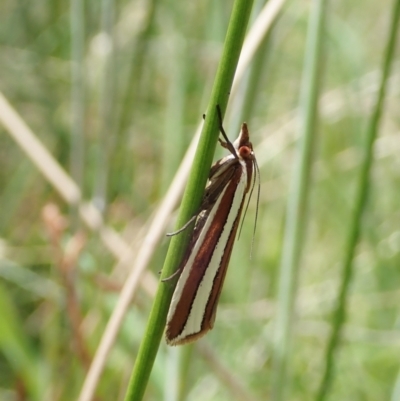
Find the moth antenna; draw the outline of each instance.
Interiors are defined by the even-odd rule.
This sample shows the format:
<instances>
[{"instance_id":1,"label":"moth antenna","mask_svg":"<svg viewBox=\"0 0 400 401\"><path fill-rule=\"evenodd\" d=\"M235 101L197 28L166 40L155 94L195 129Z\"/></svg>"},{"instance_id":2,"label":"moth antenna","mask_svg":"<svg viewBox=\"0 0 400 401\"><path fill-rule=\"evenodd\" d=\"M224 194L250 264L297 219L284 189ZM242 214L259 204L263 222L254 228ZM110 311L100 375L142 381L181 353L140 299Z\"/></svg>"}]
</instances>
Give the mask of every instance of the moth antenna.
<instances>
[{"instance_id":1,"label":"moth antenna","mask_svg":"<svg viewBox=\"0 0 400 401\"><path fill-rule=\"evenodd\" d=\"M220 142L222 146L227 148L236 159L238 159L238 156L236 150L233 145L230 141L226 134L225 129L224 131L223 124L222 113L219 105L216 106L217 112L219 125L219 129L226 142L226 145L222 145L221 140Z\"/></svg>"},{"instance_id":2,"label":"moth antenna","mask_svg":"<svg viewBox=\"0 0 400 401\"><path fill-rule=\"evenodd\" d=\"M259 166L258 166L256 158L253 158L253 163L255 167L256 174L254 176L254 180L253 187L254 188L256 181L256 176L257 174L258 180L258 186L257 193L256 208L255 219L253 233L251 245L250 258L251 260L252 256L254 244L254 241L256 229L258 217L259 208L260 194L260 173Z\"/></svg>"},{"instance_id":3,"label":"moth antenna","mask_svg":"<svg viewBox=\"0 0 400 401\"><path fill-rule=\"evenodd\" d=\"M238 240L239 240L241 233L243 225L244 220L246 215L253 192L255 185L256 173L255 173L252 180L252 184L251 188L246 204L245 210L242 218L238 235ZM252 241L253 243L254 237L254 232ZM251 250L250 259L251 257L252 252ZM254 162L253 160L253 164L254 166Z\"/></svg>"}]
</instances>

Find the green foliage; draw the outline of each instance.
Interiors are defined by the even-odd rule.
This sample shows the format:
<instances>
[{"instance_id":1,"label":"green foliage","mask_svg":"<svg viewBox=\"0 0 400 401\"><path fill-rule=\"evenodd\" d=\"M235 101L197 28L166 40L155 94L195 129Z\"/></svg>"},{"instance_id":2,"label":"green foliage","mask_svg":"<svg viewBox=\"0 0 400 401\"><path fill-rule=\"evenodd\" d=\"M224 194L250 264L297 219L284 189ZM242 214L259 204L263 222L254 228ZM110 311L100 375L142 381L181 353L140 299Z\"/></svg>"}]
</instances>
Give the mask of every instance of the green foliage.
<instances>
[{"instance_id":1,"label":"green foliage","mask_svg":"<svg viewBox=\"0 0 400 401\"><path fill-rule=\"evenodd\" d=\"M37 137L70 175L81 185L84 200L94 200L102 211L107 227L115 229L132 247L134 256L139 253L150 218L166 192L197 127L212 98L212 90L234 2L173 2L169 0L125 2L34 2L6 0L0 3L0 90ZM310 167L307 213L302 233L298 277L294 282L291 339L287 352L287 377L283 379L287 400L315 400L328 364L334 366L325 399L374 401L395 398L399 372L400 219L399 182L398 53L394 55L372 155L367 194L360 193L359 187L368 130L378 93L380 72L389 40L393 1L388 1L328 2L322 41L324 54L318 76L319 102L316 117L314 154ZM298 151L300 95L305 62L311 62L306 49L307 28L314 2L291 2L285 5L235 95L229 99L224 125L231 139L236 138L238 122L247 120L261 171L261 199L253 252L250 256L255 208L252 200L240 238L235 245L214 328L198 345L177 355L162 342L143 399L156 400L171 398L197 400L272 399L278 293L290 184L297 177L293 170ZM78 399L84 380L133 259L121 264L124 249L104 242L111 231L97 233L86 229L75 209L70 207L10 136L1 113L0 121L0 400L18 399L64 401ZM96 400L123 399L151 311L155 289L149 285L138 289L107 361L96 392ZM333 318L340 287L347 273L342 269L351 246L354 254L349 257L353 272L345 290L345 321ZM164 239L158 243L148 268L158 279L169 243ZM197 158L195 165L207 172L216 137L208 141L206 164ZM333 326L341 332L332 354L326 353ZM195 206L189 199L176 224L181 225ZM358 218L360 234L352 246L348 234ZM357 213L360 196L364 204L362 218ZM265 2L257 1L254 8L259 11ZM175 219L172 215L168 231L173 230ZM205 176L196 189L200 196ZM225 107L229 93L220 102ZM226 152L217 147L218 157Z\"/></svg>"}]
</instances>

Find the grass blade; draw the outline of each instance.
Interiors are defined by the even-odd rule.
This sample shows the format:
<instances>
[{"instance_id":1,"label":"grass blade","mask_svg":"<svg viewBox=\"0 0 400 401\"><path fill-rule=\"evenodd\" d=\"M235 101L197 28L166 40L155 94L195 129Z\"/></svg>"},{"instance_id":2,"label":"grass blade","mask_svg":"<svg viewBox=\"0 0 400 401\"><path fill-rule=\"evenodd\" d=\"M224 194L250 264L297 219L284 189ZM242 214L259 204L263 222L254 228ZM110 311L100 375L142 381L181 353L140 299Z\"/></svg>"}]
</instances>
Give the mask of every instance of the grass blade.
<instances>
[{"instance_id":1,"label":"grass blade","mask_svg":"<svg viewBox=\"0 0 400 401\"><path fill-rule=\"evenodd\" d=\"M322 59L321 55L323 35L325 6L326 0L313 0L309 24L303 76L303 84L300 103L300 137L298 159L295 165L291 186L291 191L288 203L283 251L280 272L278 302L278 308L274 342L274 385L273 389L274 399L278 401L285 399L284 390L287 386L287 373L290 354L290 348L292 328L292 320L297 281L298 271L306 225L306 212L310 183L312 160L312 151L315 135L315 127L319 89L319 82Z\"/></svg>"},{"instance_id":2,"label":"grass blade","mask_svg":"<svg viewBox=\"0 0 400 401\"><path fill-rule=\"evenodd\" d=\"M361 222L367 199L369 186L369 177L372 163L374 142L376 138L380 120L382 114L386 88L386 83L390 73L390 67L394 53L400 13L400 0L395 0L392 15L392 19L389 34L389 38L383 62L382 73L377 96L376 102L373 109L367 129L364 154L359 177L358 182L355 199L355 206L347 235L346 248L344 259L341 284L339 290L336 309L333 318L333 327L327 347L325 359L325 370L316 399L319 401L325 400L330 387L332 383L335 353L338 347L343 326L346 316L346 312L349 288L353 273L353 261L356 247L360 237L361 226Z\"/></svg>"}]
</instances>

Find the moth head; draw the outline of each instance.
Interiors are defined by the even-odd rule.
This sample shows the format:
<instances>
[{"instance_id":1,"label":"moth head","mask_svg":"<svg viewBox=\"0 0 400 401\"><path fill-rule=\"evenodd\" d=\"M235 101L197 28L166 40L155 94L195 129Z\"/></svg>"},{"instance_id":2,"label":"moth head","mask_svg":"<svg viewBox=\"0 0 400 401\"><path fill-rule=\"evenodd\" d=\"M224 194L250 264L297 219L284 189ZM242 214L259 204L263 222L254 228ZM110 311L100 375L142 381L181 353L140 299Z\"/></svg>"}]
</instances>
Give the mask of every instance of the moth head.
<instances>
[{"instance_id":1,"label":"moth head","mask_svg":"<svg viewBox=\"0 0 400 401\"><path fill-rule=\"evenodd\" d=\"M253 148L252 144L249 139L249 135L248 128L246 123L243 123L238 137L233 144L239 156L244 159L253 157Z\"/></svg>"}]
</instances>

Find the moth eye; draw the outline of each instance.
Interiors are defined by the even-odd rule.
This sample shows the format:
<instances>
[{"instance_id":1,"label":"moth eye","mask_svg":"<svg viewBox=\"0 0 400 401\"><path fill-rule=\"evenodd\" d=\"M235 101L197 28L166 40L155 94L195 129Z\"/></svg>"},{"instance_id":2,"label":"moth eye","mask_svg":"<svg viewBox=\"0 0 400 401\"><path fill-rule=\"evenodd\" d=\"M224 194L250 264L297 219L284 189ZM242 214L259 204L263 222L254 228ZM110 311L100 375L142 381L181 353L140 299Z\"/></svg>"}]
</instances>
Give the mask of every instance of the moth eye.
<instances>
[{"instance_id":1,"label":"moth eye","mask_svg":"<svg viewBox=\"0 0 400 401\"><path fill-rule=\"evenodd\" d=\"M243 158L249 157L252 153L252 149L246 146L243 146L239 148L239 155Z\"/></svg>"}]
</instances>

